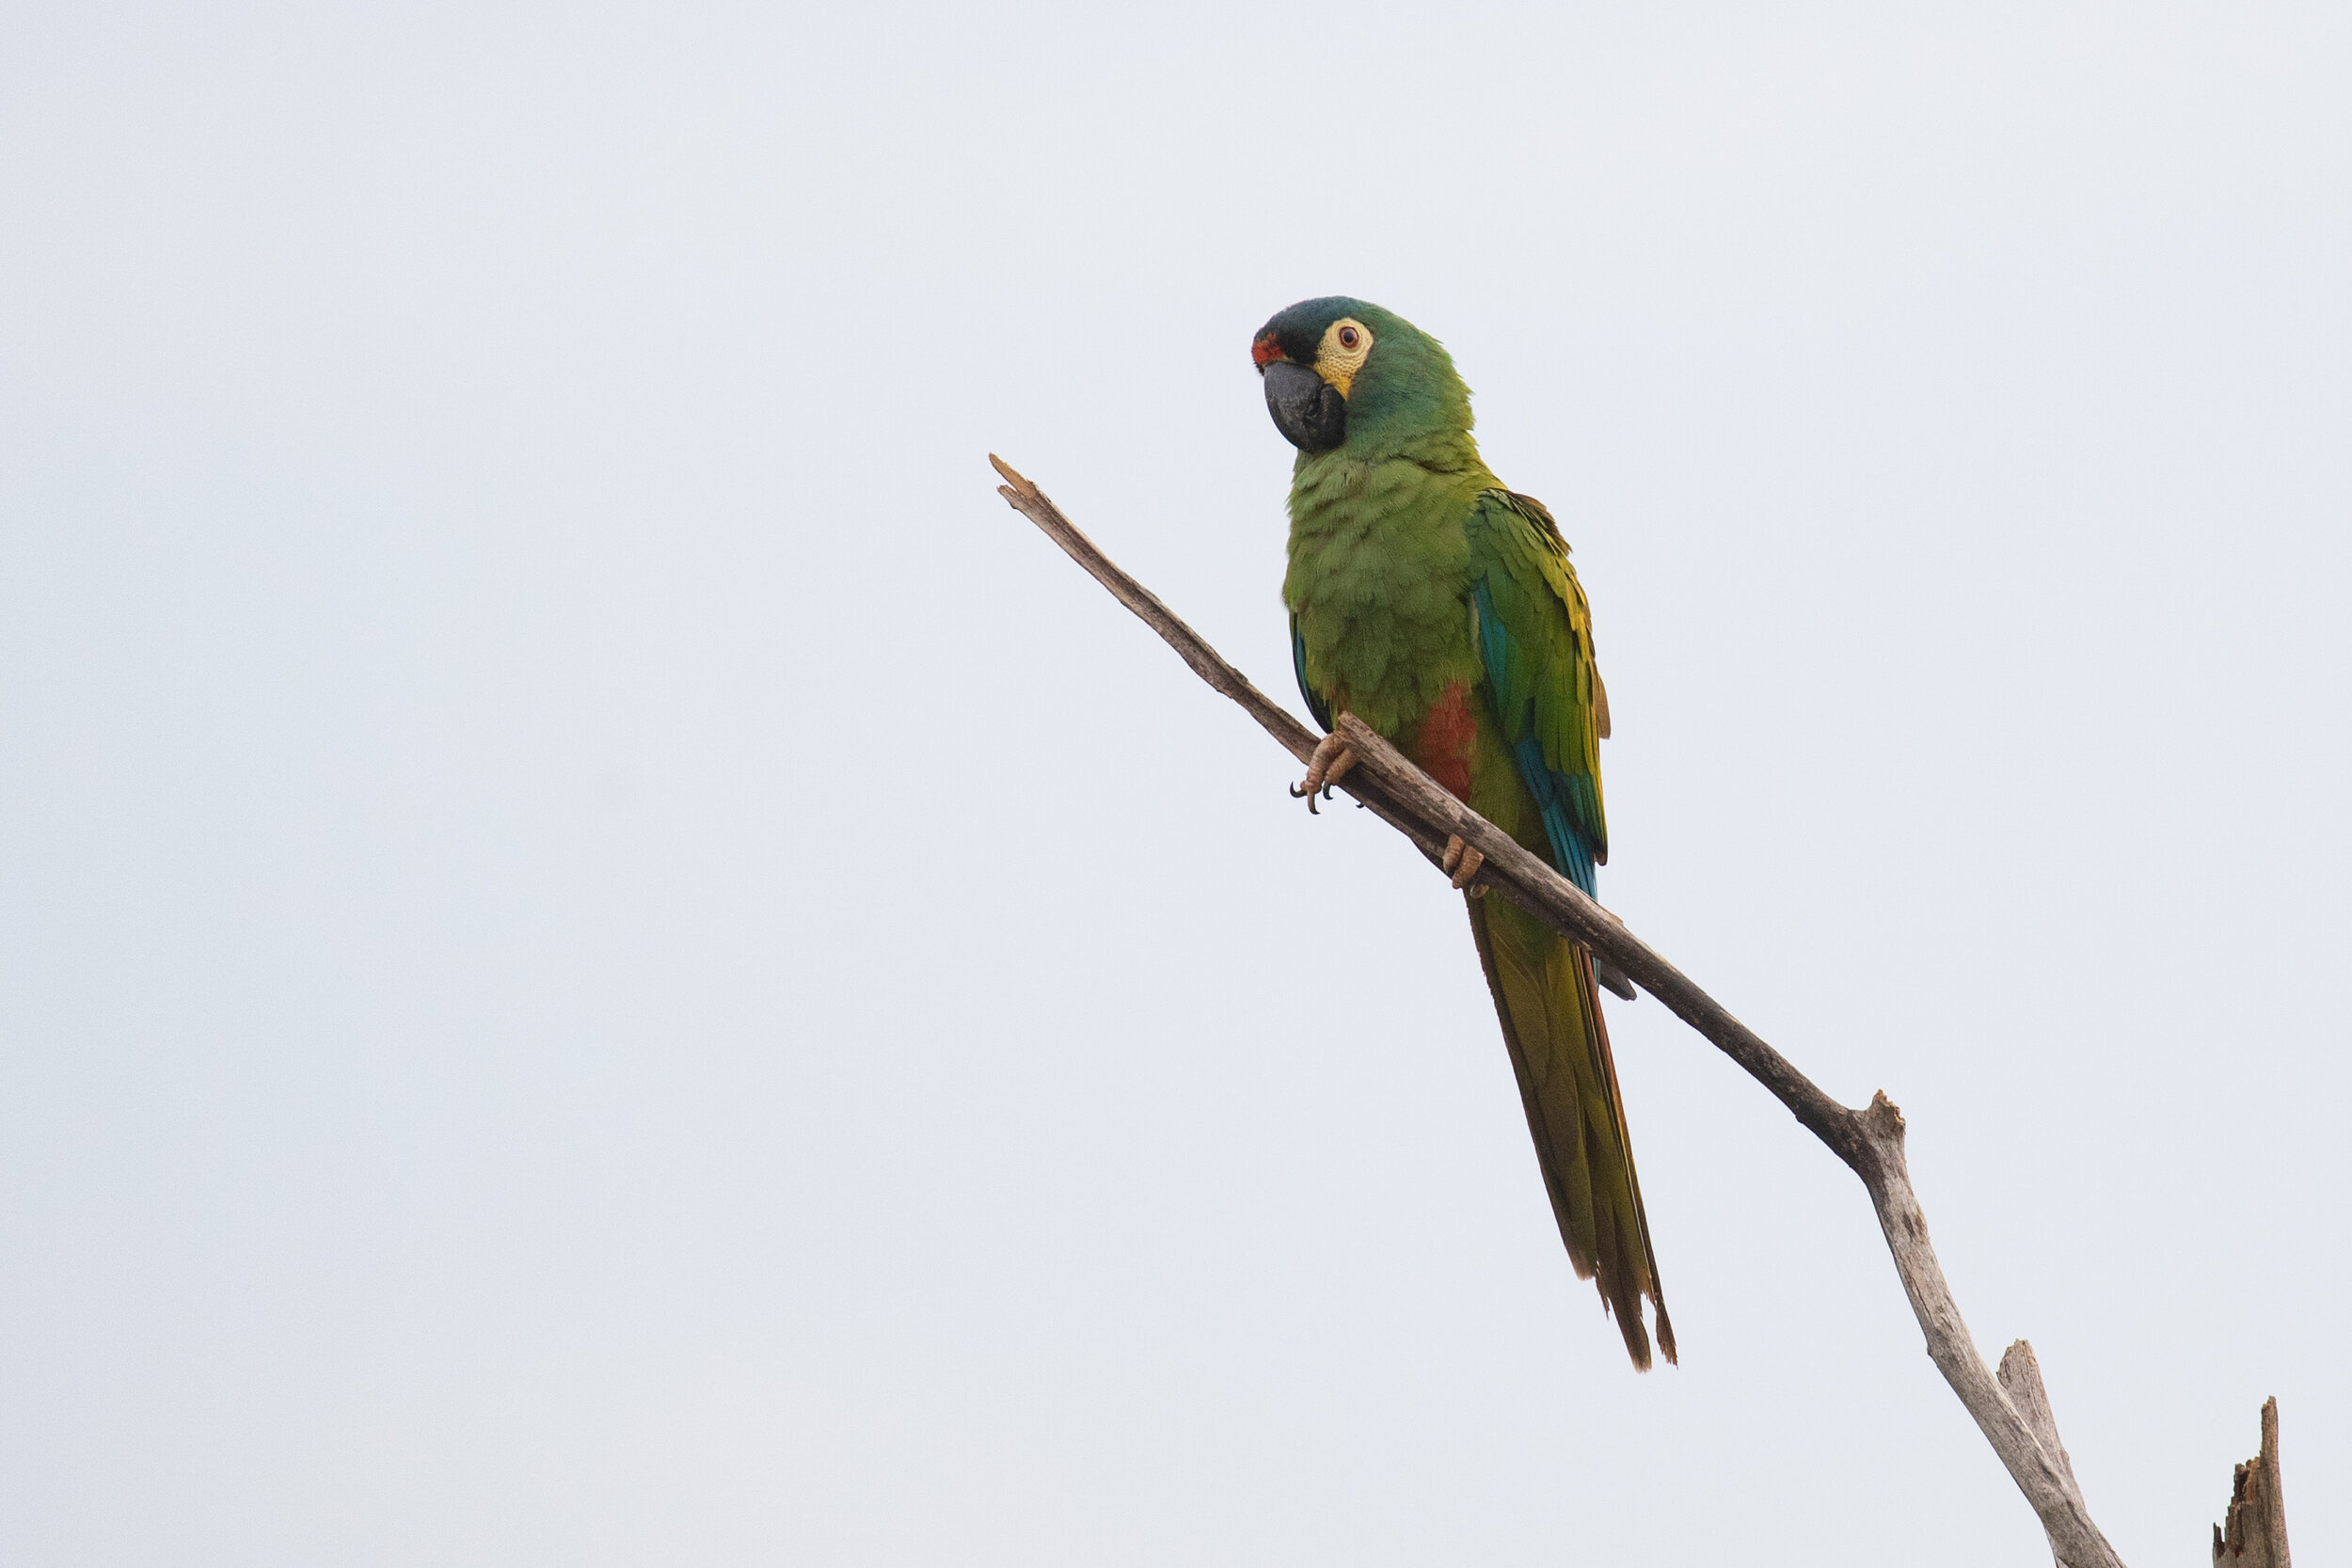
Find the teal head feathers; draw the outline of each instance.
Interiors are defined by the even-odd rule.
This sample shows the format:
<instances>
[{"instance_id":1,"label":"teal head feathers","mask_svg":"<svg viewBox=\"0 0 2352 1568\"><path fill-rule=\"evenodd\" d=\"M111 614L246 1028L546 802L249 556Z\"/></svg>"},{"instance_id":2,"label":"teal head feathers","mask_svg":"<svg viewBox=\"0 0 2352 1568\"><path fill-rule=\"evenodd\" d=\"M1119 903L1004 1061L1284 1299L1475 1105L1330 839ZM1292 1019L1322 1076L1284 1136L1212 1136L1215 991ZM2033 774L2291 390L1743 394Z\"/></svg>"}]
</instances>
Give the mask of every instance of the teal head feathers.
<instances>
[{"instance_id":1,"label":"teal head feathers","mask_svg":"<svg viewBox=\"0 0 2352 1568\"><path fill-rule=\"evenodd\" d=\"M1343 449L1352 455L1371 460L1410 454L1425 462L1454 445L1471 456L1470 395L1441 343L1402 318L1374 304L1344 296L1329 296L1297 303L1273 316L1253 339L1252 358L1263 377L1268 408L1279 429L1306 458Z\"/></svg>"}]
</instances>

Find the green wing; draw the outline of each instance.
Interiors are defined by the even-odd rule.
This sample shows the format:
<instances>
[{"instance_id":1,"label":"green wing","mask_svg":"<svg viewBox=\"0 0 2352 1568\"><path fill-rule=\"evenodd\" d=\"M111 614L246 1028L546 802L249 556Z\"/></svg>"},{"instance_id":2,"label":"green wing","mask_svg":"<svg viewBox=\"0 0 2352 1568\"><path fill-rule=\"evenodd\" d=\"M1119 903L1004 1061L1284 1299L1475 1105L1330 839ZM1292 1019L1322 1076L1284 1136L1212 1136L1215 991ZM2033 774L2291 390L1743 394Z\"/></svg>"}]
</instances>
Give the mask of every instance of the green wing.
<instances>
[{"instance_id":1,"label":"green wing","mask_svg":"<svg viewBox=\"0 0 2352 1568\"><path fill-rule=\"evenodd\" d=\"M1590 895L1597 892L1595 867L1607 862L1607 838L1598 760L1598 741L1609 729L1606 695L1594 663L1589 606L1568 560L1568 549L1549 512L1533 499L1498 488L1480 493L1467 527L1479 645L1492 704L1521 776L1538 804L1558 868Z\"/></svg>"},{"instance_id":2,"label":"green wing","mask_svg":"<svg viewBox=\"0 0 2352 1568\"><path fill-rule=\"evenodd\" d=\"M1597 1278L1637 1368L1647 1368L1652 1351L1639 1307L1644 1294L1654 1304L1659 1346L1670 1362L1677 1354L1661 1292L1591 956L1509 903L1469 899L1470 919L1564 1242L1579 1275ZM1594 664L1589 609L1556 526L1540 502L1496 488L1479 494L1468 530L1479 648L1493 709L1523 781L1539 807L1556 865L1589 894L1608 851L1597 749L1609 728L1606 696Z\"/></svg>"}]
</instances>

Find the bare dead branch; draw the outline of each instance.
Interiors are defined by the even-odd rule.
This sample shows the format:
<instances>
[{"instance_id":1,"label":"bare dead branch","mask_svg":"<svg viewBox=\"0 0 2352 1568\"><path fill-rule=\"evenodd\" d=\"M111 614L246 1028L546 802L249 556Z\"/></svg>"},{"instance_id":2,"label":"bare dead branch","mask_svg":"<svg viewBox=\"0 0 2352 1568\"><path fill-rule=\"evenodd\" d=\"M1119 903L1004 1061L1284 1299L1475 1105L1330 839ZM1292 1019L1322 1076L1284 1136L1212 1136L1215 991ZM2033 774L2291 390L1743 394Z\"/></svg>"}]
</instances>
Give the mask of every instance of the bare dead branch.
<instances>
[{"instance_id":1,"label":"bare dead branch","mask_svg":"<svg viewBox=\"0 0 2352 1568\"><path fill-rule=\"evenodd\" d=\"M1903 1117L1883 1092L1859 1112L1835 1101L1686 976L1549 865L1451 795L1354 715L1342 714L1336 727L1358 756L1342 787L1403 833L1436 863L1449 835L1457 835L1486 857L1476 881L1510 898L1648 991L1764 1086L1861 1178L1932 1358L2040 1518L2060 1568L2122 1568L2120 1559L2089 1515L2055 1426L2029 1346L2013 1345L1999 1378L1987 1367L1966 1330L1928 1236L1927 1224L1907 1175ZM1205 682L1241 705L1298 761L1306 762L1317 742L1312 732L1266 697L1152 594L1102 554L1034 484L992 454L1003 497L1164 639Z\"/></svg>"},{"instance_id":2,"label":"bare dead branch","mask_svg":"<svg viewBox=\"0 0 2352 1568\"><path fill-rule=\"evenodd\" d=\"M2054 1456L2071 1483L2074 1480L2070 1460L2058 1437L2054 1417L2031 1345L2024 1339L2015 1340L2003 1354L1997 1369L1997 1382L2025 1419L2043 1451Z\"/></svg>"},{"instance_id":3,"label":"bare dead branch","mask_svg":"<svg viewBox=\"0 0 2352 1568\"><path fill-rule=\"evenodd\" d=\"M2283 1513L2282 1487L2279 1463L2277 1401L2267 1398L2261 1410L2261 1437L2258 1456L2234 1467L2232 1497L2223 1524L2214 1528L2213 1562L2219 1568L2291 1568Z\"/></svg>"},{"instance_id":4,"label":"bare dead branch","mask_svg":"<svg viewBox=\"0 0 2352 1568\"><path fill-rule=\"evenodd\" d=\"M1008 483L998 486L999 495L1034 523L1117 599L1152 627L1212 688L1236 703L1302 765L1311 757L1319 737L1288 711L1270 699L1135 578L1114 563L1034 485L993 453L989 461ZM1434 864L1442 856L1446 837L1399 811L1378 786L1366 782L1349 788L1369 809L1413 842Z\"/></svg>"},{"instance_id":5,"label":"bare dead branch","mask_svg":"<svg viewBox=\"0 0 2352 1568\"><path fill-rule=\"evenodd\" d=\"M2052 1454L2071 1481L2074 1476L2070 1458L2058 1437L2054 1416L2032 1347L2022 1338L2013 1342L2004 1354L1997 1369L1997 1380L2046 1451Z\"/></svg>"}]
</instances>

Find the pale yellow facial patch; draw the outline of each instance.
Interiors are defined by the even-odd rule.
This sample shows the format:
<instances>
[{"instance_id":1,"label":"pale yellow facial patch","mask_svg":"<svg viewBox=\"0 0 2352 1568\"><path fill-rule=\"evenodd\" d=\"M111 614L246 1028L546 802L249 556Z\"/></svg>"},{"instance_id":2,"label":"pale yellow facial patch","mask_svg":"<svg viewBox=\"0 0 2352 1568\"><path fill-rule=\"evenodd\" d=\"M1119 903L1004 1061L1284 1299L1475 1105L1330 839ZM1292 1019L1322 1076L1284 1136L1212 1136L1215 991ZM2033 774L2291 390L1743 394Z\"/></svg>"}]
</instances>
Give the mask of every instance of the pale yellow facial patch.
<instances>
[{"instance_id":1,"label":"pale yellow facial patch","mask_svg":"<svg viewBox=\"0 0 2352 1568\"><path fill-rule=\"evenodd\" d=\"M1363 324L1352 318L1342 318L1328 326L1321 341L1312 370L1345 397L1349 394L1354 377L1361 369L1373 346L1373 334ZM1343 341L1352 337L1352 343Z\"/></svg>"}]
</instances>

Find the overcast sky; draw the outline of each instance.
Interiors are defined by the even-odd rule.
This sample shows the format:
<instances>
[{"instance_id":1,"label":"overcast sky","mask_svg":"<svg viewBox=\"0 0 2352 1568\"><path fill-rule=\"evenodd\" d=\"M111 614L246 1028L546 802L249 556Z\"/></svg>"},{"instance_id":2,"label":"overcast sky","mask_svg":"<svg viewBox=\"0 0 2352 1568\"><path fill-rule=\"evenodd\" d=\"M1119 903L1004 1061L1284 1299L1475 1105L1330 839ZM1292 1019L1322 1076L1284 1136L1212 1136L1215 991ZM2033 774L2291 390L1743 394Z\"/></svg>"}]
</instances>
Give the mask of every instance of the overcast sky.
<instances>
[{"instance_id":1,"label":"overcast sky","mask_svg":"<svg viewBox=\"0 0 2352 1568\"><path fill-rule=\"evenodd\" d=\"M1264 7L14 7L0 92L0 1560L42 1565L2020 1563L2047 1561L2033 1517L1926 1358L1860 1187L1768 1097L1649 999L1610 1012L1681 1365L1639 1377L1560 1247L1457 899L1369 816L1289 800L1290 763L993 494L999 451L1271 691L1292 701L1279 591L1289 461L1246 357L1254 327L1298 297L1356 293L1439 335L1473 387L1489 463L1559 515L1590 594L1614 711L1604 901L1843 1101L1898 1100L1935 1240L1981 1347L2032 1338L2092 1512L2131 1563L2199 1562L2266 1394L2280 1396L2294 1543L2312 1563L2352 1557L2345 979L2352 546L2352 16L2341 6Z\"/></svg>"}]
</instances>

